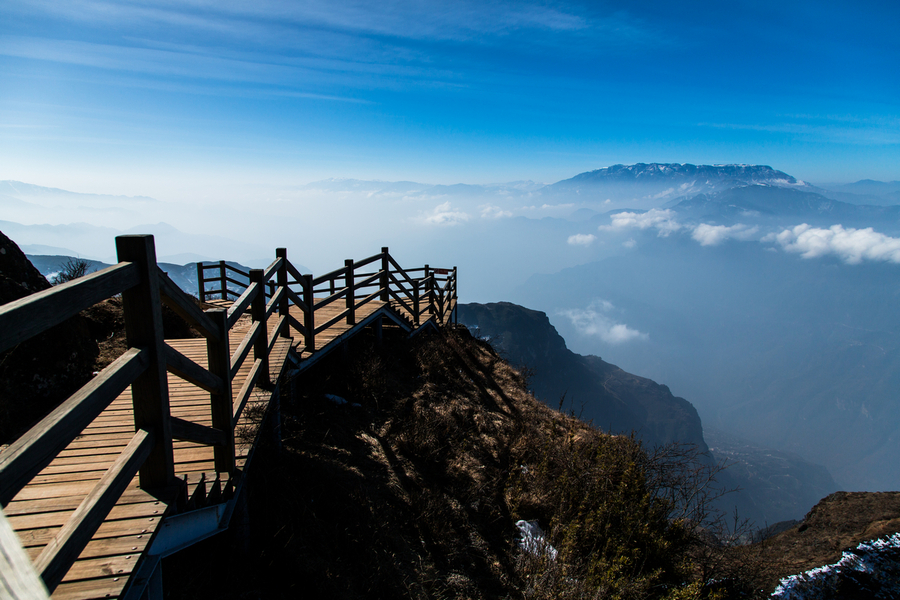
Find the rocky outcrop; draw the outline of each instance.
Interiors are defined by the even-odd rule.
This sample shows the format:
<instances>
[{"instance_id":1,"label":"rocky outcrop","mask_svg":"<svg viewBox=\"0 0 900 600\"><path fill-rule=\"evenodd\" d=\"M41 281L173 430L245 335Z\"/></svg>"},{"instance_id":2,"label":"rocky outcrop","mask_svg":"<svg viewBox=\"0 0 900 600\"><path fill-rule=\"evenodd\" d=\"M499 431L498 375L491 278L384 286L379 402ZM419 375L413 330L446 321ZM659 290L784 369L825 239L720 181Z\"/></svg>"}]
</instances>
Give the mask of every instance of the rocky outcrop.
<instances>
[{"instance_id":1,"label":"rocky outcrop","mask_svg":"<svg viewBox=\"0 0 900 600\"><path fill-rule=\"evenodd\" d=\"M531 374L530 386L536 396L552 407L569 412L607 431L618 433L634 433L649 447L674 442L695 444L702 452L707 450L699 417L695 409L687 400L673 396L668 388L651 380L628 373L596 356L582 356L569 351L564 341L544 313L506 302L483 304L460 304L459 320L479 336L487 339L515 366L525 367Z\"/></svg>"},{"instance_id":2,"label":"rocky outcrop","mask_svg":"<svg viewBox=\"0 0 900 600\"><path fill-rule=\"evenodd\" d=\"M83 317L77 316L1 354L0 355L0 443L9 443L91 378L93 365L98 349ZM29 261L14 242L0 232L0 305L10 302L50 287L49 283Z\"/></svg>"}]
</instances>

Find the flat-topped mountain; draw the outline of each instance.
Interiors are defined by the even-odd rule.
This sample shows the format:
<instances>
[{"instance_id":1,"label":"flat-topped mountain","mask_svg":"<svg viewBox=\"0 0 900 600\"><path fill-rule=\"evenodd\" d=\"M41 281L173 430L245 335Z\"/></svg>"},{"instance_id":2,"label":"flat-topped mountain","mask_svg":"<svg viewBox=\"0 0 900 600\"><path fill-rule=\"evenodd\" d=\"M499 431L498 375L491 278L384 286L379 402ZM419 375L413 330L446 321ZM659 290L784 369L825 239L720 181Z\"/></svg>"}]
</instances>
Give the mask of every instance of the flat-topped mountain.
<instances>
[{"instance_id":1,"label":"flat-topped mountain","mask_svg":"<svg viewBox=\"0 0 900 600\"><path fill-rule=\"evenodd\" d=\"M730 186L756 184L813 187L785 173L765 165L730 164L724 165L695 165L687 163L638 163L631 165L619 164L583 173L557 183L556 185L572 183L634 182L658 181L663 182L689 182L708 185L726 185Z\"/></svg>"},{"instance_id":2,"label":"flat-topped mountain","mask_svg":"<svg viewBox=\"0 0 900 600\"><path fill-rule=\"evenodd\" d=\"M814 191L819 189L784 172L762 165L711 165L639 163L632 165L615 165L580 174L549 186L545 191L559 195L579 195L585 200L594 199L600 201L631 201L631 208L652 208L676 198L688 198L700 194L708 194L743 186L757 185Z\"/></svg>"}]
</instances>

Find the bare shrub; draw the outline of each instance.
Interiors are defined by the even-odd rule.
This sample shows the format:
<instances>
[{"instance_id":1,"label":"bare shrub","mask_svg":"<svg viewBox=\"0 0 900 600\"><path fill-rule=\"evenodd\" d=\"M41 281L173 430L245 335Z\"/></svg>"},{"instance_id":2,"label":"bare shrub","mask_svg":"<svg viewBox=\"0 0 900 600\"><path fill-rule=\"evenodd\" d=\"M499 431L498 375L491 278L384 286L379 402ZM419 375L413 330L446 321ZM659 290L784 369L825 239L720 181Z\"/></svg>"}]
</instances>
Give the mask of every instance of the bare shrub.
<instances>
[{"instance_id":1,"label":"bare shrub","mask_svg":"<svg viewBox=\"0 0 900 600\"><path fill-rule=\"evenodd\" d=\"M78 258L69 258L67 261L59 266L60 270L50 283L57 285L82 277L87 274L90 265L86 260Z\"/></svg>"}]
</instances>

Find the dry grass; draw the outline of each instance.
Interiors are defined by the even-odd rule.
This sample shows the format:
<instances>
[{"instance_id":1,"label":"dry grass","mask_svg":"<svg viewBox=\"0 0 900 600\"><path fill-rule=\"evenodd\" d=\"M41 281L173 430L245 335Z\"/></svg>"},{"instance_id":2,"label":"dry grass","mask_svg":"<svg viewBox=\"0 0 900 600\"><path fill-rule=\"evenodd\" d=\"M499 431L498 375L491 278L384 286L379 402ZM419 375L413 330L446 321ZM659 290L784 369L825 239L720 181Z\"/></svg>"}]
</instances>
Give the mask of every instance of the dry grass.
<instances>
[{"instance_id":1,"label":"dry grass","mask_svg":"<svg viewBox=\"0 0 900 600\"><path fill-rule=\"evenodd\" d=\"M584 423L546 407L527 392L524 377L464 329L411 340L386 328L383 349L366 337L355 338L349 351L326 359L293 384L297 398L282 403L284 450L262 446L249 477L251 530L248 554L233 553L228 544L215 539L168 560L164 570L168 595L173 598L495 598L694 597L700 593L689 554L694 530L671 518L673 507L653 492L653 464L632 438L608 436ZM536 559L518 549L515 521L537 519L561 553L558 562Z\"/></svg>"}]
</instances>

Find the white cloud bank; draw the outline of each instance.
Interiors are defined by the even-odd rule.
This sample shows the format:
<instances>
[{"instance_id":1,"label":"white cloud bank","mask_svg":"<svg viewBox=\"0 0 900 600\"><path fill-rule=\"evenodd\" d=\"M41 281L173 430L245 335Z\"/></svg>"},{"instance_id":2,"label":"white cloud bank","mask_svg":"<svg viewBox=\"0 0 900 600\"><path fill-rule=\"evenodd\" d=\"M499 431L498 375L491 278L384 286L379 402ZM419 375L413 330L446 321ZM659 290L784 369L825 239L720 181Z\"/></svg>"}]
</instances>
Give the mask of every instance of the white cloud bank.
<instances>
[{"instance_id":1,"label":"white cloud bank","mask_svg":"<svg viewBox=\"0 0 900 600\"><path fill-rule=\"evenodd\" d=\"M610 302L603 300L595 300L585 309L568 309L559 311L558 314L565 316L581 334L599 337L603 341L610 344L619 344L635 340L646 340L649 336L622 323L616 323L614 319L607 314L615 308Z\"/></svg>"},{"instance_id":2,"label":"white cloud bank","mask_svg":"<svg viewBox=\"0 0 900 600\"><path fill-rule=\"evenodd\" d=\"M805 258L815 258L831 254L837 256L849 264L858 264L865 260L900 263L900 238L895 238L874 231L871 227L863 229L845 228L837 224L827 229L816 228L804 223L790 229L786 229L779 233L766 235L761 241L778 243L785 251L798 253Z\"/></svg>"},{"instance_id":3,"label":"white cloud bank","mask_svg":"<svg viewBox=\"0 0 900 600\"><path fill-rule=\"evenodd\" d=\"M759 227L749 227L743 224L738 224L733 226L713 225L702 223L693 229L691 236L703 246L713 246L718 245L729 239L737 239L743 241L751 240L758 233Z\"/></svg>"},{"instance_id":4,"label":"white cloud bank","mask_svg":"<svg viewBox=\"0 0 900 600\"><path fill-rule=\"evenodd\" d=\"M581 246L590 246L597 238L592 234L576 234L568 237L567 243L570 245Z\"/></svg>"},{"instance_id":5,"label":"white cloud bank","mask_svg":"<svg viewBox=\"0 0 900 600\"><path fill-rule=\"evenodd\" d=\"M432 224L441 225L448 225L450 226L459 224L469 220L469 214L452 208L449 201L436 206L425 218L425 221Z\"/></svg>"},{"instance_id":6,"label":"white cloud bank","mask_svg":"<svg viewBox=\"0 0 900 600\"><path fill-rule=\"evenodd\" d=\"M675 213L670 210L652 209L644 213L628 212L617 213L611 216L611 224L607 226L600 226L599 230L618 230L635 228L644 230L652 228L658 230L658 236L665 237L683 228L683 226L675 220Z\"/></svg>"}]
</instances>

